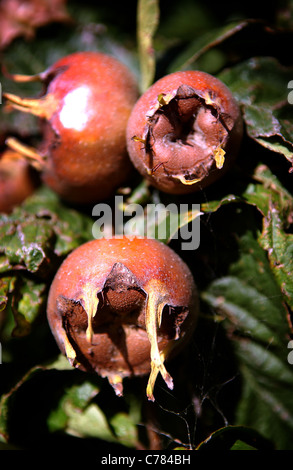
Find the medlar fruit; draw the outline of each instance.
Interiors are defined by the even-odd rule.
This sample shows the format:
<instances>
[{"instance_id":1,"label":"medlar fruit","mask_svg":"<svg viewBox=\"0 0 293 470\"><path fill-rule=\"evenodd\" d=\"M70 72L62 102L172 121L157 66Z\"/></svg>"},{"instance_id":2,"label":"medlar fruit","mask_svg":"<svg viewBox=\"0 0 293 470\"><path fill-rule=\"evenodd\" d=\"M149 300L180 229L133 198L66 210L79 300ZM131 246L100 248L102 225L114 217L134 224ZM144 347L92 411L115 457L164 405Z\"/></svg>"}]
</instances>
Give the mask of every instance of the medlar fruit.
<instances>
[{"instance_id":1,"label":"medlar fruit","mask_svg":"<svg viewBox=\"0 0 293 470\"><path fill-rule=\"evenodd\" d=\"M48 320L54 336L63 354L65 354L72 365L84 371L94 371L109 380L118 395L122 395L123 389L122 381L124 377L141 376L150 373L147 388L147 395L150 400L154 400L154 385L159 372L169 388L173 387L172 379L163 362L171 355L179 350L190 338L195 327L198 314L198 297L192 274L181 258L168 246L157 240L137 237L131 238L125 237L109 239L103 238L85 243L73 251L66 259L58 270L50 288L47 311Z\"/></svg>"},{"instance_id":2,"label":"medlar fruit","mask_svg":"<svg viewBox=\"0 0 293 470\"><path fill-rule=\"evenodd\" d=\"M133 109L128 122L127 131L127 142L129 155L136 168L152 185L165 192L175 194L183 194L203 189L224 174L236 157L240 144L243 130L242 119L239 108L231 92L221 81L207 73L196 71L182 71L170 74L162 78L152 85L139 99Z\"/></svg>"},{"instance_id":3,"label":"medlar fruit","mask_svg":"<svg viewBox=\"0 0 293 470\"><path fill-rule=\"evenodd\" d=\"M37 150L26 147L13 139L8 139L7 144L21 152L41 170L43 181L65 200L78 204L87 204L110 197L117 187L124 183L132 168L126 149L125 129L131 110L138 97L137 84L130 70L116 59L103 53L89 52L77 52L61 59L44 72L34 76L11 75L14 80L20 82L39 80L46 87L40 99L24 99L9 93L4 94L8 102L13 108L36 115L42 119L43 142Z\"/></svg>"},{"instance_id":4,"label":"medlar fruit","mask_svg":"<svg viewBox=\"0 0 293 470\"><path fill-rule=\"evenodd\" d=\"M8 214L11 213L14 208L19 205L29 196L33 193L38 186L39 183L37 175L27 162L17 152L7 149L0 156L0 212Z\"/></svg>"}]
</instances>

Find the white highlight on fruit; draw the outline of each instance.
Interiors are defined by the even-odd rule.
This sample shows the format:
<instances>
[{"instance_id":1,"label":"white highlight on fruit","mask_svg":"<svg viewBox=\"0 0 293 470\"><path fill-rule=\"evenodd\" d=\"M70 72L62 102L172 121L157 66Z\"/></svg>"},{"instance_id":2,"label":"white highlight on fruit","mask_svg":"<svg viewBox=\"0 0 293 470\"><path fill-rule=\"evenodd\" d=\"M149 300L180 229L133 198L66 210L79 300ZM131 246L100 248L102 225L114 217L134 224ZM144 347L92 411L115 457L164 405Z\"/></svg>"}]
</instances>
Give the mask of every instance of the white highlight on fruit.
<instances>
[{"instance_id":1,"label":"white highlight on fruit","mask_svg":"<svg viewBox=\"0 0 293 470\"><path fill-rule=\"evenodd\" d=\"M82 86L71 91L65 96L63 106L60 113L60 121L64 127L70 129L74 129L78 131L82 131L85 127L88 121L89 117L87 107L91 92L87 86Z\"/></svg>"}]
</instances>

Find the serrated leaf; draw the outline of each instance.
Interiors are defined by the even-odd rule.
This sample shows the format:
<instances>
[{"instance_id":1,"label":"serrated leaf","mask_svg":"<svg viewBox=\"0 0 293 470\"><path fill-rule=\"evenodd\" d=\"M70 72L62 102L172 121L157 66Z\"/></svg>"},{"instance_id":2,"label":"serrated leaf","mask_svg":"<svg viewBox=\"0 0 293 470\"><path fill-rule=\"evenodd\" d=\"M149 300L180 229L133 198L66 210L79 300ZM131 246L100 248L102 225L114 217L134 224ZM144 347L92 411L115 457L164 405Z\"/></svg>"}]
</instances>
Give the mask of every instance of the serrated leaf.
<instances>
[{"instance_id":1,"label":"serrated leaf","mask_svg":"<svg viewBox=\"0 0 293 470\"><path fill-rule=\"evenodd\" d=\"M272 440L277 450L288 450L292 449L292 437L293 421L291 393L291 385L285 383L281 386L276 376L274 380L265 378L260 369L254 370L249 366L242 364L241 371L243 378L243 385L242 396L237 411L236 422L243 425L250 426L259 431L263 435ZM238 352L240 359L245 357L246 349L242 350L240 342Z\"/></svg>"},{"instance_id":2,"label":"serrated leaf","mask_svg":"<svg viewBox=\"0 0 293 470\"><path fill-rule=\"evenodd\" d=\"M269 200L268 207L268 213L264 220L264 225L262 234L260 240L264 248L267 250L271 265L272 270L283 294L290 308L293 309L293 235L284 231L284 224L281 219L278 209Z\"/></svg>"},{"instance_id":3,"label":"serrated leaf","mask_svg":"<svg viewBox=\"0 0 293 470\"><path fill-rule=\"evenodd\" d=\"M46 221L49 226L54 228L55 236L54 252L58 256L63 256L67 254L83 242L92 239L92 219L77 209L73 209L62 203L57 195L48 188L44 186L31 197L26 200L19 212L15 211L15 218L24 211L38 219Z\"/></svg>"},{"instance_id":4,"label":"serrated leaf","mask_svg":"<svg viewBox=\"0 0 293 470\"><path fill-rule=\"evenodd\" d=\"M0 265L0 271L4 272L8 269L14 268L18 269L22 268L34 273L38 271L46 260L50 246L50 242L54 233L53 227L50 227L47 221L38 220L34 217L24 213L18 221L12 216L0 219L0 252L2 256L2 261Z\"/></svg>"},{"instance_id":5,"label":"serrated leaf","mask_svg":"<svg viewBox=\"0 0 293 470\"><path fill-rule=\"evenodd\" d=\"M236 347L237 354L241 359L242 364L245 364L254 374L259 375L258 380L261 384L262 381L267 382L278 383L280 387L292 387L293 383L293 372L292 368L288 362L287 359L288 350L284 346L279 355L275 354L277 350L273 348L273 344L265 348L254 341L239 340ZM293 426L293 419L291 419L291 423ZM293 418L293 409L291 412Z\"/></svg>"},{"instance_id":6,"label":"serrated leaf","mask_svg":"<svg viewBox=\"0 0 293 470\"><path fill-rule=\"evenodd\" d=\"M66 255L81 243L92 238L91 228L92 222L90 218L77 211L70 209L62 204L57 196L47 188L42 188L24 202L21 208L16 208L11 215L0 217L0 272L4 272L10 269L21 269L33 273L38 273L44 269L44 265L48 267L49 261L52 257Z\"/></svg>"},{"instance_id":7,"label":"serrated leaf","mask_svg":"<svg viewBox=\"0 0 293 470\"><path fill-rule=\"evenodd\" d=\"M268 322L266 315L269 312L268 307L275 308L270 304L269 300L262 295L254 288L249 286L243 282L236 278L230 277L226 277L214 282L210 287L209 292L204 294L203 298L220 313L223 318L229 318L229 322L236 331L241 331L241 334L267 344L282 344L272 325L267 324Z\"/></svg>"},{"instance_id":8,"label":"serrated leaf","mask_svg":"<svg viewBox=\"0 0 293 470\"><path fill-rule=\"evenodd\" d=\"M288 86L293 73L292 67L285 67L279 64L275 58L257 57L243 62L221 73L218 77L227 84L242 108L244 120L246 124L246 129L249 136L260 144L286 157L289 162L293 163L293 129L292 125L293 109L288 100L289 92Z\"/></svg>"},{"instance_id":9,"label":"serrated leaf","mask_svg":"<svg viewBox=\"0 0 293 470\"><path fill-rule=\"evenodd\" d=\"M252 234L247 233L239 239L239 259L230 265L229 275L213 281L203 295L204 299L220 314L225 328L233 344L243 381L243 395L238 404L238 424L250 426L278 445L279 449L291 447L285 430L293 426L293 410L291 397L288 391L292 386L293 380L293 370L287 361L288 350L289 326L287 322L287 313L283 303L283 297L279 286L272 272L265 252Z\"/></svg>"},{"instance_id":10,"label":"serrated leaf","mask_svg":"<svg viewBox=\"0 0 293 470\"><path fill-rule=\"evenodd\" d=\"M259 244L266 250L272 272L284 296L285 300L292 310L293 303L293 280L292 276L293 270L293 235L286 229L290 229L291 217L293 210L293 196L282 185L269 169L263 165L259 165L255 170L254 177L257 181L257 183L249 185L243 195L246 201L255 205L263 216L263 225L262 232L259 238Z\"/></svg>"},{"instance_id":11,"label":"serrated leaf","mask_svg":"<svg viewBox=\"0 0 293 470\"><path fill-rule=\"evenodd\" d=\"M15 321L14 336L25 336L31 331L31 326L41 311L46 301L47 287L47 281L54 272L60 260L80 244L92 238L92 222L90 218L82 213L63 205L56 194L44 187L28 198L22 206L17 208L9 215L1 215L0 220L0 272L4 275L2 283L2 298L0 293L0 308L6 308L9 293L11 300L11 307ZM17 282L9 283L5 273L12 270Z\"/></svg>"}]
</instances>

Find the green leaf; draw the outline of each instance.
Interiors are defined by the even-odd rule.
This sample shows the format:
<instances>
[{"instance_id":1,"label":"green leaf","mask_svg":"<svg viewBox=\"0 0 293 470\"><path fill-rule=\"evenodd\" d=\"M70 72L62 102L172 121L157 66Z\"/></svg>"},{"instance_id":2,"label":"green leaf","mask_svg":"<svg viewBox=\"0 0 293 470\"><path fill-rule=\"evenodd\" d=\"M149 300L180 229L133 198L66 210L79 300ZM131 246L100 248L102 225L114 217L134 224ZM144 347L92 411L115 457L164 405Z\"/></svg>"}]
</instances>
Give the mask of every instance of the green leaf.
<instances>
[{"instance_id":1,"label":"green leaf","mask_svg":"<svg viewBox=\"0 0 293 470\"><path fill-rule=\"evenodd\" d=\"M229 323L234 329L247 337L260 341L265 345L274 344L283 346L287 340L288 327L285 310L282 303L282 296L272 273L265 253L251 233L246 233L239 241L240 259L230 266L230 276L221 277L210 284L209 289L203 293L203 297L225 318L229 318Z\"/></svg>"},{"instance_id":2,"label":"green leaf","mask_svg":"<svg viewBox=\"0 0 293 470\"><path fill-rule=\"evenodd\" d=\"M285 67L278 63L276 59L269 57L256 57L243 62L221 73L218 77L226 83L243 109L243 116L246 126L246 130L249 136L265 147L284 156L288 160L292 163L293 153L293 128L292 124L293 108L288 102L289 92L288 85L293 75L293 71L292 67Z\"/></svg>"},{"instance_id":3,"label":"green leaf","mask_svg":"<svg viewBox=\"0 0 293 470\"><path fill-rule=\"evenodd\" d=\"M132 235L145 236L159 240L164 243L169 243L173 239L177 239L180 235L180 231L190 223L195 223L202 213L200 212L199 205L193 205L185 204L179 205L172 203L166 205L160 202L155 203L149 203L143 208L142 206L135 203L125 204L123 208L123 214L132 217L126 221L121 229L125 235Z\"/></svg>"},{"instance_id":4,"label":"green leaf","mask_svg":"<svg viewBox=\"0 0 293 470\"><path fill-rule=\"evenodd\" d=\"M240 426L229 426L221 428L213 433L197 447L197 450L272 450L272 445L269 441L265 439L257 432L251 428L238 425Z\"/></svg>"},{"instance_id":5,"label":"green leaf","mask_svg":"<svg viewBox=\"0 0 293 470\"><path fill-rule=\"evenodd\" d=\"M19 391L27 384L40 374L47 371L54 370L68 370L68 366L72 371L72 368L64 357L60 361L59 357L58 360L54 361L49 364L45 365L40 365L33 367L27 371L27 373L13 386L9 392L3 394L0 399L0 442L9 442L10 438L11 424L11 414L14 408L16 398Z\"/></svg>"},{"instance_id":6,"label":"green leaf","mask_svg":"<svg viewBox=\"0 0 293 470\"><path fill-rule=\"evenodd\" d=\"M222 317L222 324L226 330L232 342L238 362L243 384L242 396L238 404L236 424L250 426L274 442L279 449L293 448L288 433L292 433L293 419L293 409L290 391L293 383L293 370L287 360L288 350L289 326L287 322L287 314L281 290L270 267L266 253L252 233L248 232L239 239L239 259L231 264L227 276L214 280L203 294L203 298Z\"/></svg>"},{"instance_id":7,"label":"green leaf","mask_svg":"<svg viewBox=\"0 0 293 470\"><path fill-rule=\"evenodd\" d=\"M41 311L46 299L48 284L48 280L54 273L62 259L74 249L82 243L92 239L92 222L91 218L76 210L69 208L61 203L57 195L44 186L32 196L26 200L22 206L17 208L9 215L0 215L0 272L3 276L0 282L0 305L1 309L7 308L9 298L16 325L12 332L13 336L25 336L31 331L31 326ZM8 272L12 276L7 278Z\"/></svg>"},{"instance_id":8,"label":"green leaf","mask_svg":"<svg viewBox=\"0 0 293 470\"><path fill-rule=\"evenodd\" d=\"M223 206L227 204L241 202L244 200L239 196L233 195L234 194L230 194L226 196L219 200L215 200L205 201L205 202L201 204L201 210L206 213L213 212L215 212Z\"/></svg>"},{"instance_id":9,"label":"green leaf","mask_svg":"<svg viewBox=\"0 0 293 470\"><path fill-rule=\"evenodd\" d=\"M254 183L250 183L242 194L243 200L250 204L254 205L264 217L268 214L268 201L271 200L278 204L281 211L285 219L287 217L286 213L291 211L292 203L292 197L288 191L283 187L275 175L264 165L260 164L256 168L253 175Z\"/></svg>"},{"instance_id":10,"label":"green leaf","mask_svg":"<svg viewBox=\"0 0 293 470\"><path fill-rule=\"evenodd\" d=\"M91 228L92 222L90 218L75 210L69 208L62 204L57 196L47 188L42 188L22 204L21 208L16 208L10 216L2 215L0 219L0 272L4 272L10 269L25 270L31 273L40 273L49 267L49 262L52 258L66 255L81 243L92 238Z\"/></svg>"},{"instance_id":11,"label":"green leaf","mask_svg":"<svg viewBox=\"0 0 293 470\"><path fill-rule=\"evenodd\" d=\"M13 216L3 218L0 222L0 248L1 258L0 271L4 272L8 269L12 269L12 267L20 268L24 268L33 273L38 271L41 268L43 261L45 264L48 253L49 246L47 242L53 237L53 228L49 226L47 222L43 223L41 220L37 220L33 217L25 215L18 221L14 220Z\"/></svg>"},{"instance_id":12,"label":"green leaf","mask_svg":"<svg viewBox=\"0 0 293 470\"><path fill-rule=\"evenodd\" d=\"M143 92L152 84L155 74L156 61L153 43L153 38L159 22L159 4L158 0L139 0L137 7L137 34L139 54L141 74L141 91Z\"/></svg>"},{"instance_id":13,"label":"green leaf","mask_svg":"<svg viewBox=\"0 0 293 470\"><path fill-rule=\"evenodd\" d=\"M114 431L116 437L119 443L127 447L134 447L138 441L137 427L133 421L131 416L123 412L121 412L114 415L110 420L110 424Z\"/></svg>"},{"instance_id":14,"label":"green leaf","mask_svg":"<svg viewBox=\"0 0 293 470\"><path fill-rule=\"evenodd\" d=\"M265 217L263 231L260 240L264 248L267 250L271 265L272 270L283 294L290 308L293 309L293 279L292 275L293 271L293 235L284 231L284 225L277 207L269 200L268 209L268 215Z\"/></svg>"},{"instance_id":15,"label":"green leaf","mask_svg":"<svg viewBox=\"0 0 293 470\"><path fill-rule=\"evenodd\" d=\"M92 239L92 219L80 210L71 208L61 202L57 194L56 194L48 188L44 186L31 197L27 199L19 210L14 211L14 218L17 218L23 214L23 212L35 217L35 219L40 220L49 227L54 230L54 253L58 256L62 256L66 255L80 244L91 239Z\"/></svg>"},{"instance_id":16,"label":"green leaf","mask_svg":"<svg viewBox=\"0 0 293 470\"><path fill-rule=\"evenodd\" d=\"M128 447L133 447L137 441L137 432L136 425L133 421L130 415L124 412L115 413L109 421L103 410L93 401L98 392L97 386L85 380L83 383L73 386L65 391L56 409L51 412L48 422L51 429L55 431L61 429L67 433L84 438L88 437L101 439L106 441L119 443Z\"/></svg>"},{"instance_id":17,"label":"green leaf","mask_svg":"<svg viewBox=\"0 0 293 470\"><path fill-rule=\"evenodd\" d=\"M74 408L71 404L67 403L65 408L65 412L68 418L67 422L66 433L85 438L97 438L112 442L116 441L115 437L111 429L103 412L98 406L94 404L90 404L81 414L79 410Z\"/></svg>"},{"instance_id":18,"label":"green leaf","mask_svg":"<svg viewBox=\"0 0 293 470\"><path fill-rule=\"evenodd\" d=\"M15 278L9 277L4 277L0 278L0 312L6 309L8 303L9 295L13 289Z\"/></svg>"},{"instance_id":19,"label":"green leaf","mask_svg":"<svg viewBox=\"0 0 293 470\"><path fill-rule=\"evenodd\" d=\"M35 282L30 279L24 279L22 286L17 289L17 293L20 299L17 305L17 307L13 308L14 317L16 325L12 332L13 336L23 336L27 334L31 331L31 325L37 317L39 313L41 308L46 302L47 286L45 283L41 283Z\"/></svg>"},{"instance_id":20,"label":"green leaf","mask_svg":"<svg viewBox=\"0 0 293 470\"><path fill-rule=\"evenodd\" d=\"M256 429L263 435L272 440L277 450L288 450L292 449L292 442L291 438L293 425L292 402L292 384L285 382L281 385L277 377L268 379L262 373L262 369L254 370L250 366L244 365L241 368L243 380L242 398L239 403L237 413L236 422L247 426L251 426ZM247 348L241 349L242 344L239 343L238 355L244 360Z\"/></svg>"},{"instance_id":21,"label":"green leaf","mask_svg":"<svg viewBox=\"0 0 293 470\"><path fill-rule=\"evenodd\" d=\"M236 21L222 27L212 29L202 34L189 44L183 53L179 54L169 67L167 72L171 73L180 70L186 70L196 68L196 64L199 58L207 52L214 48L229 38L246 28L250 23L249 19L244 21Z\"/></svg>"},{"instance_id":22,"label":"green leaf","mask_svg":"<svg viewBox=\"0 0 293 470\"><path fill-rule=\"evenodd\" d=\"M292 310L293 304L293 282L292 278L293 266L293 236L290 232L291 215L293 210L293 197L281 184L276 177L263 164L256 168L254 176L258 183L249 185L246 191L243 195L246 201L255 205L263 216L263 227L262 232L259 238L259 244L266 250L272 272L278 284L286 302Z\"/></svg>"}]
</instances>

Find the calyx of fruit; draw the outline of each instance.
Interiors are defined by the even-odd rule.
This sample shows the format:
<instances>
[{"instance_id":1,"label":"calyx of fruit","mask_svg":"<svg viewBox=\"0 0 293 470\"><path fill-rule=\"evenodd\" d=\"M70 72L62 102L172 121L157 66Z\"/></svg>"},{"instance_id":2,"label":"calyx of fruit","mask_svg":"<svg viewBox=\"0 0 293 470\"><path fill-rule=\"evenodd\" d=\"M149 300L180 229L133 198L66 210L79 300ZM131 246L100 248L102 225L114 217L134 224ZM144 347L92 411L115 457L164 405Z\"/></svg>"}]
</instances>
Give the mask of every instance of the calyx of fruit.
<instances>
[{"instance_id":1,"label":"calyx of fruit","mask_svg":"<svg viewBox=\"0 0 293 470\"><path fill-rule=\"evenodd\" d=\"M147 117L149 122L142 140L145 144L150 160L150 173L156 172L156 167L151 166L155 155L168 173L174 178L178 178L183 184L191 185L200 181L207 175L208 167L212 165L214 160L218 169L222 169L225 158L225 147L229 133L233 125L229 116L223 114L220 103L213 100L209 94L200 94L188 85L181 85L177 90L166 96L162 94L158 96L158 103ZM184 154L187 168L182 168L182 172L178 173L177 167L178 163L178 153ZM203 166L202 161L209 161L208 165Z\"/></svg>"},{"instance_id":2,"label":"calyx of fruit","mask_svg":"<svg viewBox=\"0 0 293 470\"><path fill-rule=\"evenodd\" d=\"M163 310L171 308L168 304L168 294L160 281L152 280L142 289L135 277L126 266L120 263L115 263L103 286L99 291L93 291L90 285L85 287L79 299L74 301L62 296L58 297L58 309L62 316L63 321L65 350L68 358L72 365L80 365L84 367L88 367L83 348L75 347L78 343L77 335L81 335L81 326L83 326L84 342L88 348L95 345L95 336L101 332L108 332L114 345L119 349L123 336L127 334L126 330L136 321L138 326L146 330L147 335L150 345L150 358L151 370L147 388L147 395L150 400L154 400L153 391L157 376L160 372L169 389L173 389L173 381L165 367L164 362L174 345L178 346L177 342L180 337L180 326L187 314L186 307L177 307L176 320L170 316L170 321L175 323L169 326L168 332L160 330L162 324ZM118 373L109 375L109 380L118 395L122 394L122 376ZM168 335L168 346L161 351L158 348L158 334ZM136 319L137 310L145 305L145 319L140 316Z\"/></svg>"}]
</instances>

